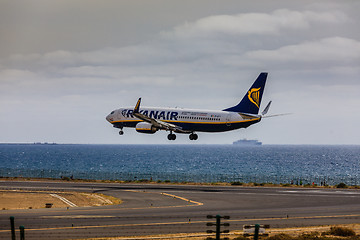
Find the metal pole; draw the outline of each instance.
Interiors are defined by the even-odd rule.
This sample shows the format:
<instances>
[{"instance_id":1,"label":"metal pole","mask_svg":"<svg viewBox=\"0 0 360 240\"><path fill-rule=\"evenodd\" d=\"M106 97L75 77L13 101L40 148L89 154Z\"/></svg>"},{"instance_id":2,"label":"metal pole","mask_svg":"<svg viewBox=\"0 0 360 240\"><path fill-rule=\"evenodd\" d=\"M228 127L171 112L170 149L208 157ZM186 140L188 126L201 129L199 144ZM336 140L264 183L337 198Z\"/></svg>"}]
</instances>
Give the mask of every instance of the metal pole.
<instances>
[{"instance_id":1,"label":"metal pole","mask_svg":"<svg viewBox=\"0 0 360 240\"><path fill-rule=\"evenodd\" d=\"M260 225L259 224L255 224L255 225L254 240L258 240L259 236L259 231Z\"/></svg>"},{"instance_id":2,"label":"metal pole","mask_svg":"<svg viewBox=\"0 0 360 240\"><path fill-rule=\"evenodd\" d=\"M21 226L19 227L20 231L20 240L25 240L25 235L24 226Z\"/></svg>"},{"instance_id":3,"label":"metal pole","mask_svg":"<svg viewBox=\"0 0 360 240\"><path fill-rule=\"evenodd\" d=\"M16 239L15 232L15 231L14 216L12 216L10 217L11 229L11 240L15 240Z\"/></svg>"},{"instance_id":4,"label":"metal pole","mask_svg":"<svg viewBox=\"0 0 360 240\"><path fill-rule=\"evenodd\" d=\"M216 240L220 240L220 221L221 217L220 215L216 215Z\"/></svg>"}]
</instances>

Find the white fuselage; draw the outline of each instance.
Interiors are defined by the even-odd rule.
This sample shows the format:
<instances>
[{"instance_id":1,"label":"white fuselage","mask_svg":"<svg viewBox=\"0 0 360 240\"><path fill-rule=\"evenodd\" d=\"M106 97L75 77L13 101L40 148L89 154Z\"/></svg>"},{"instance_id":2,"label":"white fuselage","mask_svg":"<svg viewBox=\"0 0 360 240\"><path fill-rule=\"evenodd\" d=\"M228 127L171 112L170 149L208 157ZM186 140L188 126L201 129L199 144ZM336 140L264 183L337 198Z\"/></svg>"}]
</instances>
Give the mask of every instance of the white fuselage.
<instances>
[{"instance_id":1,"label":"white fuselage","mask_svg":"<svg viewBox=\"0 0 360 240\"><path fill-rule=\"evenodd\" d=\"M262 97L267 77L267 73L262 71L250 88L245 94L241 101L236 105L225 109L221 111L217 110L203 110L193 109L171 108L140 107L141 103L141 96L134 107L121 108L111 112L106 118L113 126L121 129L118 134L123 135L122 127L130 127L135 128L137 132L152 134L159 130L171 131L167 138L170 140L176 140L176 135L172 132L189 134L189 140L198 140L198 135L194 132L223 132L247 127L261 121L262 115L258 115ZM264 115L267 112L271 102L271 100L263 112Z\"/></svg>"},{"instance_id":2,"label":"white fuselage","mask_svg":"<svg viewBox=\"0 0 360 240\"><path fill-rule=\"evenodd\" d=\"M162 121L167 123L171 123L181 127L184 131L195 132L195 131L202 132L220 132L232 130L245 127L258 122L261 120L261 116L245 117L238 113L233 112L210 110L189 109L175 108L165 108L141 107L140 113L154 119ZM116 127L136 127L137 124L143 121L133 115L133 110L132 106L127 108L121 108L114 111L105 118Z\"/></svg>"}]
</instances>

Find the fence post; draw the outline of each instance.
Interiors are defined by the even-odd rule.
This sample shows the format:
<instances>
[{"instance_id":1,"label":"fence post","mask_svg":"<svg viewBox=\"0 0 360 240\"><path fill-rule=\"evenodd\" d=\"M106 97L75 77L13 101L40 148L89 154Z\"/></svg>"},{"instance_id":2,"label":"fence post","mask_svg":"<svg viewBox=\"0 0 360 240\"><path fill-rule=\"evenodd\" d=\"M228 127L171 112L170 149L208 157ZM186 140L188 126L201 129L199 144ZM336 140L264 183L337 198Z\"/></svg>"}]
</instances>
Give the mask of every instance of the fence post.
<instances>
[{"instance_id":1,"label":"fence post","mask_svg":"<svg viewBox=\"0 0 360 240\"><path fill-rule=\"evenodd\" d=\"M230 227L229 226L231 225L228 223L220 224L221 218L227 219L231 219L230 218L229 216L223 216L223 217L219 215L214 216L210 215L207 216L208 219L215 218L216 218L216 223L209 223L205 224L208 226L212 226L216 225L216 231L211 230L207 230L207 233L216 233L216 240L220 240L221 239L220 236L221 233L229 233L229 230L220 231L220 226Z\"/></svg>"},{"instance_id":2,"label":"fence post","mask_svg":"<svg viewBox=\"0 0 360 240\"><path fill-rule=\"evenodd\" d=\"M19 227L20 231L20 240L25 240L25 233L24 226L21 226Z\"/></svg>"},{"instance_id":3,"label":"fence post","mask_svg":"<svg viewBox=\"0 0 360 240\"><path fill-rule=\"evenodd\" d=\"M259 232L260 226L259 224L255 224L255 225L254 240L258 240L259 236Z\"/></svg>"},{"instance_id":4,"label":"fence post","mask_svg":"<svg viewBox=\"0 0 360 240\"><path fill-rule=\"evenodd\" d=\"M216 215L216 240L220 240L220 220L221 216L220 215Z\"/></svg>"},{"instance_id":5,"label":"fence post","mask_svg":"<svg viewBox=\"0 0 360 240\"><path fill-rule=\"evenodd\" d=\"M11 239L14 240L16 239L15 232L15 231L14 216L12 216L10 217L11 231Z\"/></svg>"}]
</instances>

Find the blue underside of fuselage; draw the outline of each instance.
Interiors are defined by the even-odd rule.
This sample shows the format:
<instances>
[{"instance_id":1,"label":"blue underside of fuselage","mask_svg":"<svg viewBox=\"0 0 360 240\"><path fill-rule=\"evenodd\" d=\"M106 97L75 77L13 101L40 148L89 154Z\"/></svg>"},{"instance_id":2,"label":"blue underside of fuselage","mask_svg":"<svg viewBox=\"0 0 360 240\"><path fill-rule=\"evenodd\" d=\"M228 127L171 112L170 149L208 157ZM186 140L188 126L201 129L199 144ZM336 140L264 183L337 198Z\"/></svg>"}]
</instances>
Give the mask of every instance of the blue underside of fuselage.
<instances>
[{"instance_id":1,"label":"blue underside of fuselage","mask_svg":"<svg viewBox=\"0 0 360 240\"><path fill-rule=\"evenodd\" d=\"M233 130L241 128L247 128L247 127L260 121L260 119L255 119L257 120L240 122L228 123L215 124L207 123L206 124L200 123L178 122L171 122L171 123L180 127L185 131L196 132L221 132ZM135 128L137 123L142 122L140 121L132 121L130 122L117 122L113 123L114 127L120 128L123 127L131 127Z\"/></svg>"}]
</instances>

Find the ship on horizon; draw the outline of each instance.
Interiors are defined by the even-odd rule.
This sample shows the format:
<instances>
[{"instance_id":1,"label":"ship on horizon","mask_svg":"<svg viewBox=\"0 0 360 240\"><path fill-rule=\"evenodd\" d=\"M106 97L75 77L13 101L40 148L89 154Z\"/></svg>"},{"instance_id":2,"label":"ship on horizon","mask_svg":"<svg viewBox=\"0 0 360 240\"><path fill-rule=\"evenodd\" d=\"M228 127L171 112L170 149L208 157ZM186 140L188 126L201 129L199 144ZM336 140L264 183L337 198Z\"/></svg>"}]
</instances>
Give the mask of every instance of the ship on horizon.
<instances>
[{"instance_id":1,"label":"ship on horizon","mask_svg":"<svg viewBox=\"0 0 360 240\"><path fill-rule=\"evenodd\" d=\"M261 142L257 140L239 139L241 140L234 141L233 144L233 145L244 146L258 146L262 145L262 142Z\"/></svg>"}]
</instances>

